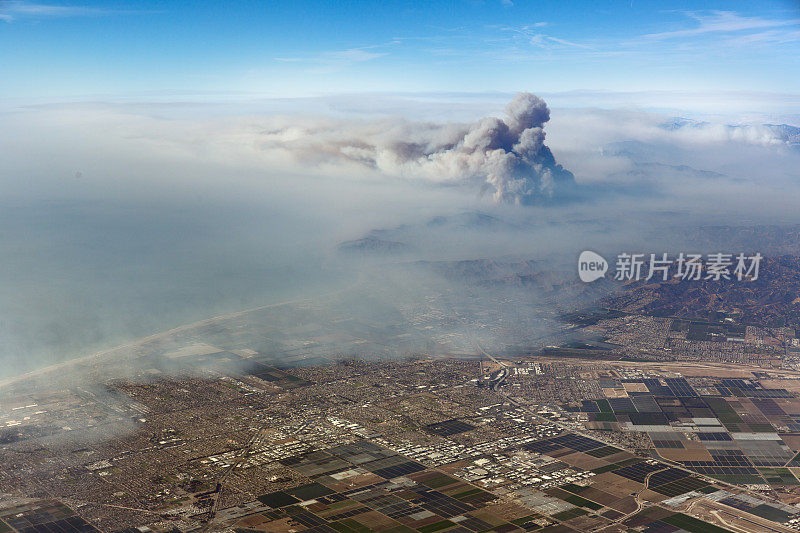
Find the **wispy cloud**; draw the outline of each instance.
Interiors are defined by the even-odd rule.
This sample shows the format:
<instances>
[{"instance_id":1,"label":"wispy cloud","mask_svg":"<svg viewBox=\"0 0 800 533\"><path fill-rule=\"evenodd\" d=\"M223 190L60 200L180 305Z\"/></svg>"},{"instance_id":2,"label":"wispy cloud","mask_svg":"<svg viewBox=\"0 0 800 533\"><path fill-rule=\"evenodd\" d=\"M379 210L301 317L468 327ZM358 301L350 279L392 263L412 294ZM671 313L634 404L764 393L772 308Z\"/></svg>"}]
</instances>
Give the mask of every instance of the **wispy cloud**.
<instances>
[{"instance_id":1,"label":"wispy cloud","mask_svg":"<svg viewBox=\"0 0 800 533\"><path fill-rule=\"evenodd\" d=\"M796 30L774 30L751 34L736 38L736 40L739 44L762 43L768 43L781 44L800 41L800 29Z\"/></svg>"},{"instance_id":2,"label":"wispy cloud","mask_svg":"<svg viewBox=\"0 0 800 533\"><path fill-rule=\"evenodd\" d=\"M339 63L346 64L362 62L384 56L387 53L369 52L361 48L352 48L352 49L329 51L325 51L318 55L306 57L279 57L273 58L277 61L284 62L295 62L300 63L304 62L313 63Z\"/></svg>"},{"instance_id":3,"label":"wispy cloud","mask_svg":"<svg viewBox=\"0 0 800 533\"><path fill-rule=\"evenodd\" d=\"M675 68L680 65L693 64L701 53L709 57L723 57L733 49L757 48L760 54L775 52L791 53L791 46L800 41L800 19L778 15L747 16L730 11L661 11L660 32L645 34L633 25L620 35L608 35L601 33L575 32L572 25L560 23L532 22L516 25L486 25L481 28L457 28L447 34L442 30L438 44L421 51L439 56L457 56L464 61L487 60L497 62L550 62L613 58L617 61L654 61Z\"/></svg>"},{"instance_id":4,"label":"wispy cloud","mask_svg":"<svg viewBox=\"0 0 800 533\"><path fill-rule=\"evenodd\" d=\"M346 50L325 52L322 57L329 60L333 61L349 63L353 63L372 60L386 55L386 53L370 52L360 48L355 48Z\"/></svg>"},{"instance_id":5,"label":"wispy cloud","mask_svg":"<svg viewBox=\"0 0 800 533\"><path fill-rule=\"evenodd\" d=\"M290 63L306 63L313 66L308 72L315 73L325 73L338 71L355 64L373 60L388 55L387 47L400 44L401 39L396 39L390 42L376 45L357 47L341 50L334 50L324 51L318 54L312 56L274 57L275 61Z\"/></svg>"},{"instance_id":6,"label":"wispy cloud","mask_svg":"<svg viewBox=\"0 0 800 533\"><path fill-rule=\"evenodd\" d=\"M504 30L512 33L519 37L526 38L529 44L541 48L565 47L576 48L587 50L594 50L594 47L586 44L564 39L540 32L542 28L548 24L545 22L537 22L537 23L516 28L503 28Z\"/></svg>"},{"instance_id":7,"label":"wispy cloud","mask_svg":"<svg viewBox=\"0 0 800 533\"><path fill-rule=\"evenodd\" d=\"M690 12L683 12L687 17L695 21L694 27L657 33L645 34L644 38L656 40L683 38L708 34L735 33L745 33L774 28L786 28L794 26L800 26L800 19L771 19L759 17L746 17L731 11L713 11L708 13Z\"/></svg>"},{"instance_id":8,"label":"wispy cloud","mask_svg":"<svg viewBox=\"0 0 800 533\"><path fill-rule=\"evenodd\" d=\"M10 1L0 1L0 20L10 23L16 20L23 19L59 18L74 17L84 17L99 16L123 13L123 11L97 8L75 5L58 5L9 0Z\"/></svg>"},{"instance_id":9,"label":"wispy cloud","mask_svg":"<svg viewBox=\"0 0 800 533\"><path fill-rule=\"evenodd\" d=\"M584 49L591 50L595 49L591 46L579 43L558 38L550 36L545 36L549 41L567 46Z\"/></svg>"}]
</instances>

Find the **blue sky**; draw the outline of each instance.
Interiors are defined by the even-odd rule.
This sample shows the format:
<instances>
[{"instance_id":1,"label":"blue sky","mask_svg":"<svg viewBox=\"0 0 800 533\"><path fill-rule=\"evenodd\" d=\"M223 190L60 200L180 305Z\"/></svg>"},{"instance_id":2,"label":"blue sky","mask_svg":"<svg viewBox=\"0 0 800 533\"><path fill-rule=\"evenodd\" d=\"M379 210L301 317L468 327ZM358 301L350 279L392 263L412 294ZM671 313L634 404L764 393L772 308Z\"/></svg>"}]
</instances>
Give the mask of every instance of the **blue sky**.
<instances>
[{"instance_id":1,"label":"blue sky","mask_svg":"<svg viewBox=\"0 0 800 533\"><path fill-rule=\"evenodd\" d=\"M580 90L631 91L712 91L729 90L800 93L800 1L669 2L633 0L597 2L498 0L436 2L385 1L205 2L75 2L0 2L0 97L45 99L224 93L285 97L358 92L470 92L527 90L545 92Z\"/></svg>"}]
</instances>

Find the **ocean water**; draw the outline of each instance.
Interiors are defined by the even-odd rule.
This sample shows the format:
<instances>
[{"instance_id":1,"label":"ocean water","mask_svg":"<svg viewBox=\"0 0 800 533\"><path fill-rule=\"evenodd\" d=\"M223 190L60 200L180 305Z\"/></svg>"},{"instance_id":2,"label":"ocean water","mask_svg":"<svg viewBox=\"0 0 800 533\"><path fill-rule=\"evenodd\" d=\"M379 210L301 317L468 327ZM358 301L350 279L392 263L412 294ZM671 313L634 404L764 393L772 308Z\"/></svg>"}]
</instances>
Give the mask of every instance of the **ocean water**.
<instances>
[{"instance_id":1,"label":"ocean water","mask_svg":"<svg viewBox=\"0 0 800 533\"><path fill-rule=\"evenodd\" d=\"M109 201L28 200L0 205L0 378L10 377L45 365L92 353L195 321L248 308L322 293L346 283L348 273L329 266L330 244L314 238L313 221L304 223L270 209L239 205Z\"/></svg>"}]
</instances>

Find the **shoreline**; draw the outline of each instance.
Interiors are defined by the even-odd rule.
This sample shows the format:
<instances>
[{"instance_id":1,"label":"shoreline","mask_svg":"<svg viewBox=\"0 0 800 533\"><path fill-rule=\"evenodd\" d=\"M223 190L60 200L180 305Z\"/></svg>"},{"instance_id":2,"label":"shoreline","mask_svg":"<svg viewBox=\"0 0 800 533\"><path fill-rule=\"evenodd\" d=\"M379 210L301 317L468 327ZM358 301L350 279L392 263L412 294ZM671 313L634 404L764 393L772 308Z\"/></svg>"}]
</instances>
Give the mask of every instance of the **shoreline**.
<instances>
[{"instance_id":1,"label":"shoreline","mask_svg":"<svg viewBox=\"0 0 800 533\"><path fill-rule=\"evenodd\" d=\"M289 305L315 301L322 302L356 287L362 282L360 278L353 283L341 289L329 293L318 299L300 298L259 306L203 319L144 337L125 344L119 345L90 354L55 363L9 378L0 381L0 389L27 379L35 378L53 371L101 357L121 349L130 348L167 336L183 331L209 324L215 321L229 319L244 315L256 311Z\"/></svg>"}]
</instances>

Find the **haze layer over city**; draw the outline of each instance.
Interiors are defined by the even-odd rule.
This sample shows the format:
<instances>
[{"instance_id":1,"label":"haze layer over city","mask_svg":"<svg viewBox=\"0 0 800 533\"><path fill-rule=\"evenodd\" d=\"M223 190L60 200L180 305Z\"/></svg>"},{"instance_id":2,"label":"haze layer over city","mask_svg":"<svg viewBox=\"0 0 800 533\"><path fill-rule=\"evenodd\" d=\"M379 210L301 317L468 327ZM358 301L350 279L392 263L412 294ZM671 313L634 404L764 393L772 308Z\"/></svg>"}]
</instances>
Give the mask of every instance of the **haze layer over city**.
<instances>
[{"instance_id":1,"label":"haze layer over city","mask_svg":"<svg viewBox=\"0 0 800 533\"><path fill-rule=\"evenodd\" d=\"M40 2L0 1L0 473L0 533L4 531L788 531L800 529L800 209L800 6L795 2L524 2L520 0L428 2L167 3L150 1Z\"/></svg>"}]
</instances>

